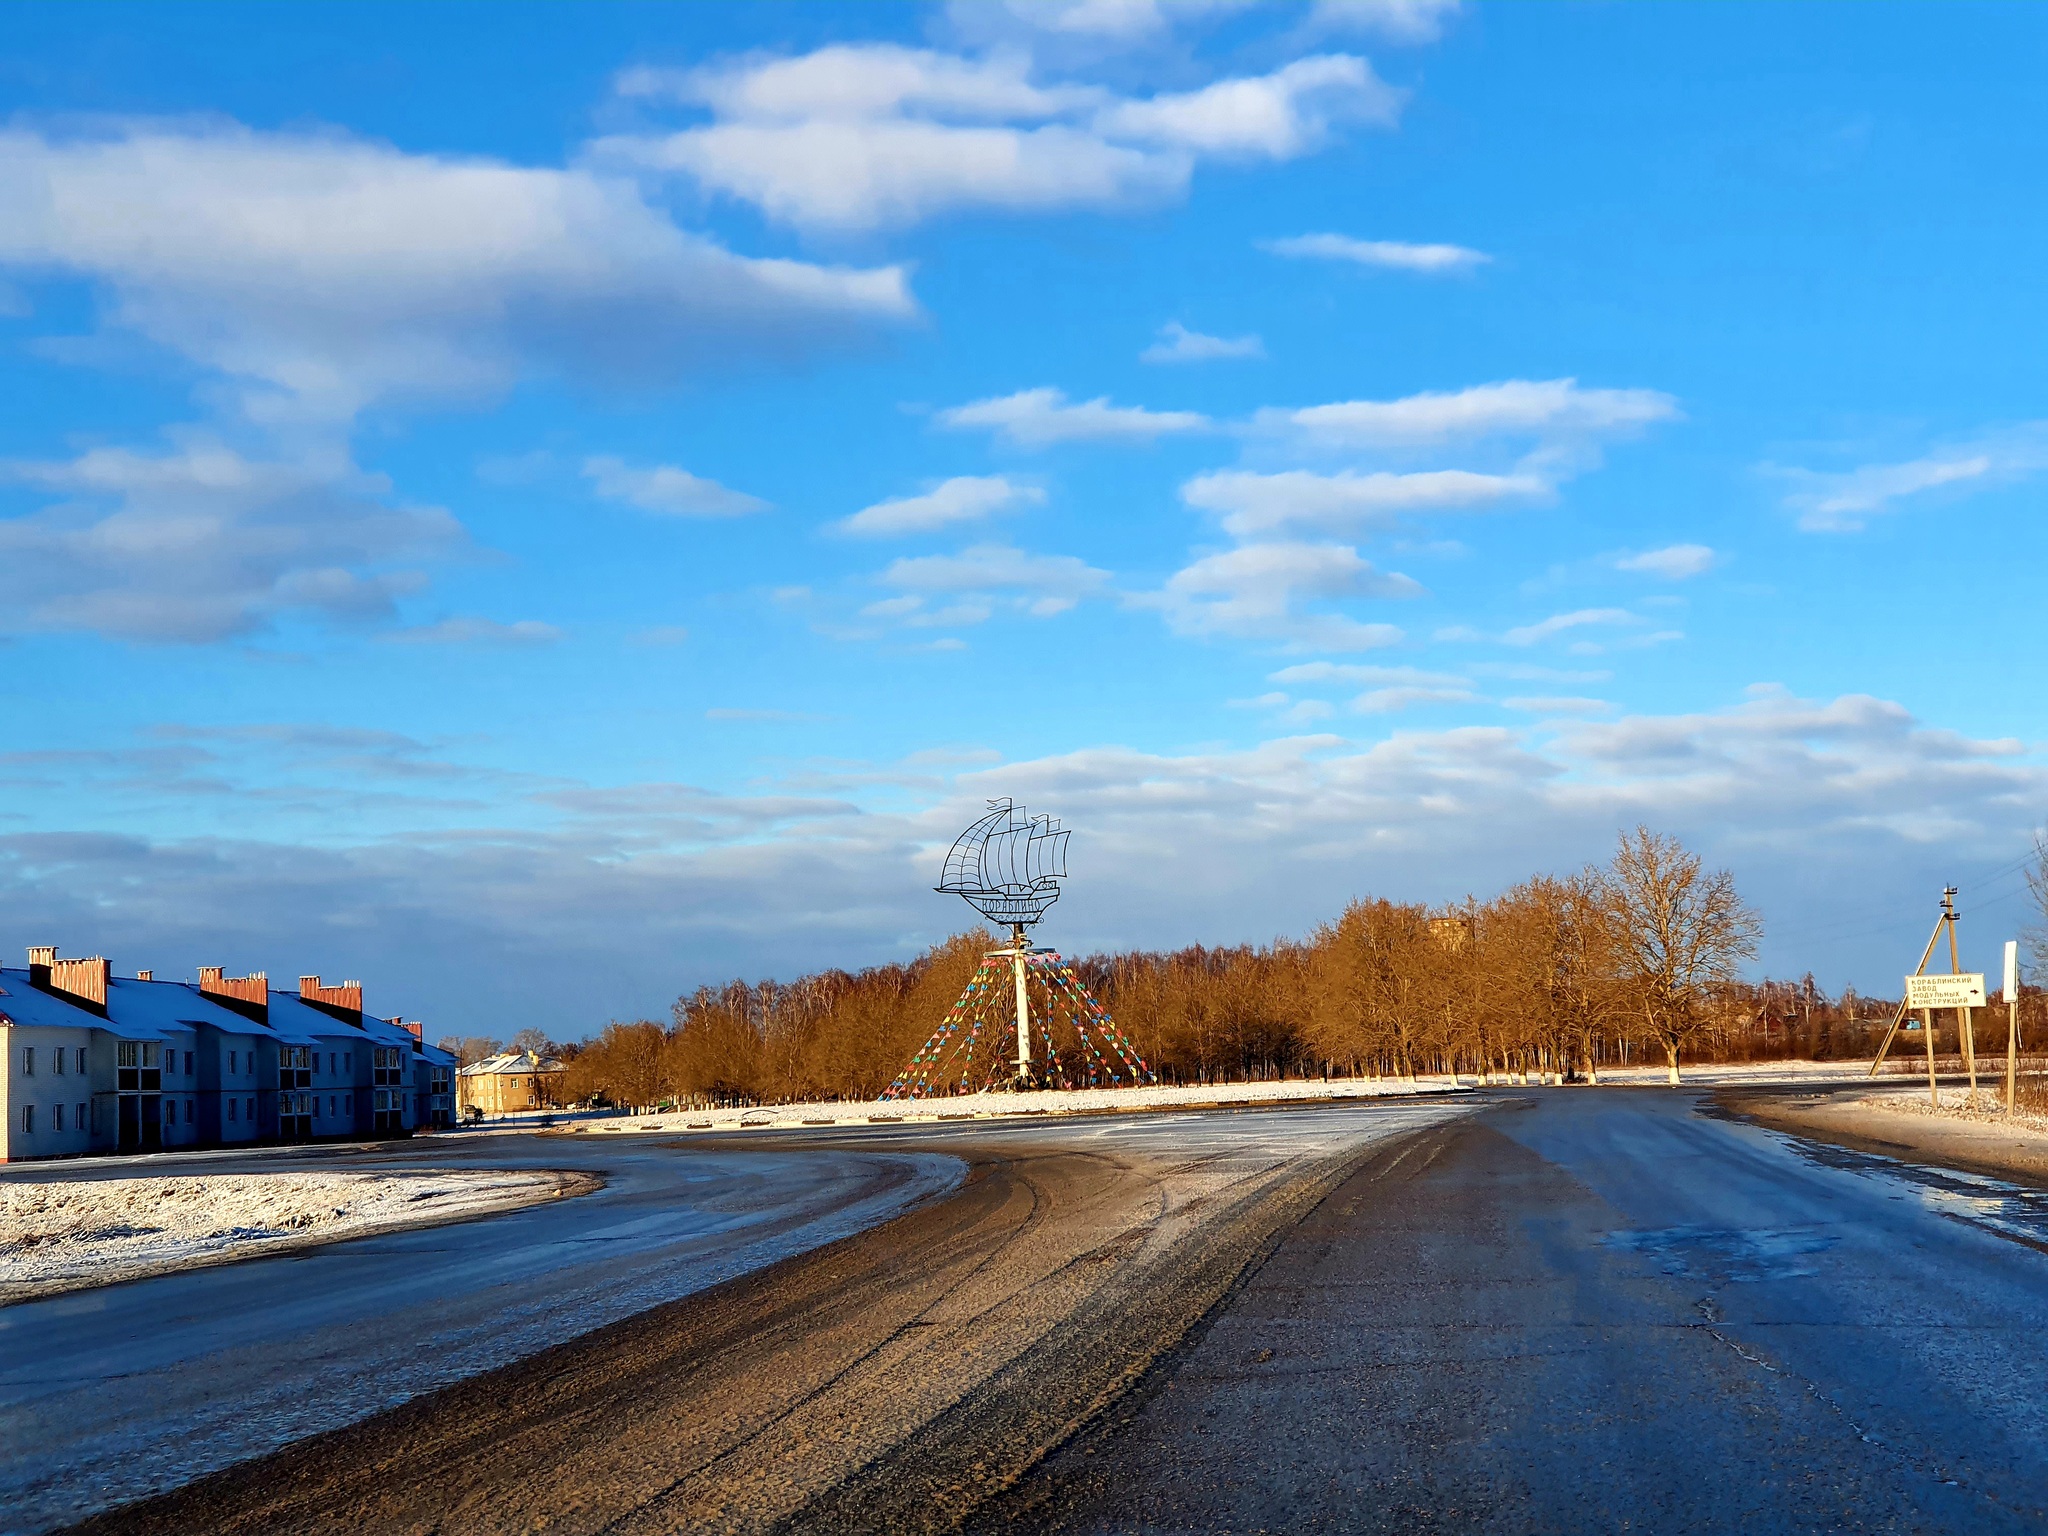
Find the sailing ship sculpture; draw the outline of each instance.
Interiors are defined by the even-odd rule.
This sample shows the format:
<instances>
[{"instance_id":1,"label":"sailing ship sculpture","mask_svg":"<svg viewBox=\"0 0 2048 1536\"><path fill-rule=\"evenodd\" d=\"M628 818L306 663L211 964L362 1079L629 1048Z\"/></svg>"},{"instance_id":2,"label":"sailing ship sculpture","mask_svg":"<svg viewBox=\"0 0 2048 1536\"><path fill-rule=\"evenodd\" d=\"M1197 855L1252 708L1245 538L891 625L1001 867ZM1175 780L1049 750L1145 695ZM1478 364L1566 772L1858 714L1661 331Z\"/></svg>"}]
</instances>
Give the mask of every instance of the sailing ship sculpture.
<instances>
[{"instance_id":1,"label":"sailing ship sculpture","mask_svg":"<svg viewBox=\"0 0 2048 1536\"><path fill-rule=\"evenodd\" d=\"M990 951L944 1021L882 1095L886 1100L1011 1089L1110 1087L1157 1081L1148 1065L1058 952L1030 944L1025 929L1038 923L1060 894L1069 835L1052 816L1034 817L1006 800L989 802L989 810L957 838L946 857L937 891L961 896L985 918L1011 930L1010 946Z\"/></svg>"}]
</instances>

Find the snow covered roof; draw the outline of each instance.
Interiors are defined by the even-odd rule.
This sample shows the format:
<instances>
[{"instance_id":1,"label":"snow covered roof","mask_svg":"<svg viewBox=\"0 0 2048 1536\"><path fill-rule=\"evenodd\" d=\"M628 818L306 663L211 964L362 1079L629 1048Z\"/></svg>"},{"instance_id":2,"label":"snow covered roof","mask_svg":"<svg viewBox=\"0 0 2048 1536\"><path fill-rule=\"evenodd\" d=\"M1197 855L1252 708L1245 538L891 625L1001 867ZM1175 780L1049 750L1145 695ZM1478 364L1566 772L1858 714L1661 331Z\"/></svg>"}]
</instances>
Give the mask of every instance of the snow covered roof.
<instances>
[{"instance_id":1,"label":"snow covered roof","mask_svg":"<svg viewBox=\"0 0 2048 1536\"><path fill-rule=\"evenodd\" d=\"M566 1071L564 1063L556 1058L536 1055L531 1051L521 1050L498 1054L460 1069L458 1075L466 1077L522 1073L549 1073Z\"/></svg>"},{"instance_id":2,"label":"snow covered roof","mask_svg":"<svg viewBox=\"0 0 2048 1536\"><path fill-rule=\"evenodd\" d=\"M109 977L106 1017L31 984L29 972L23 968L0 968L0 1014L15 1024L103 1029L123 1039L163 1039L207 1024L242 1035L262 1035L264 1026L210 1001L189 984Z\"/></svg>"},{"instance_id":3,"label":"snow covered roof","mask_svg":"<svg viewBox=\"0 0 2048 1536\"><path fill-rule=\"evenodd\" d=\"M47 992L31 987L26 969L0 969L0 1018L11 1024L33 1027L55 1026L89 1028L106 1028L106 1021L87 1009L70 1004Z\"/></svg>"}]
</instances>

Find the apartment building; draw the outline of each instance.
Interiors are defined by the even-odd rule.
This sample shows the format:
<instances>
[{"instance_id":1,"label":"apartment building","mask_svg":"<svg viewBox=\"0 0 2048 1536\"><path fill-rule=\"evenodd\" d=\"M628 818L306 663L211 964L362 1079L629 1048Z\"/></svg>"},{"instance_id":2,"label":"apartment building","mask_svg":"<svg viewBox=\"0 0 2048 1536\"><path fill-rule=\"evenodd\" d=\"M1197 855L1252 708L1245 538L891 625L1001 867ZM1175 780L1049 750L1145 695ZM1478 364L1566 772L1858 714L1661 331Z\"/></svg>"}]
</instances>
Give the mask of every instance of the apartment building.
<instances>
[{"instance_id":1,"label":"apartment building","mask_svg":"<svg viewBox=\"0 0 2048 1536\"><path fill-rule=\"evenodd\" d=\"M53 947L30 948L26 969L0 968L0 1161L82 1154L397 1135L454 1122L453 1057L424 1043L421 1026L364 1014L360 982L324 985L318 976L301 976L297 993L272 992L263 973L227 978L220 967L202 967L197 983L156 980L150 972L116 978L106 958L60 959Z\"/></svg>"}]
</instances>

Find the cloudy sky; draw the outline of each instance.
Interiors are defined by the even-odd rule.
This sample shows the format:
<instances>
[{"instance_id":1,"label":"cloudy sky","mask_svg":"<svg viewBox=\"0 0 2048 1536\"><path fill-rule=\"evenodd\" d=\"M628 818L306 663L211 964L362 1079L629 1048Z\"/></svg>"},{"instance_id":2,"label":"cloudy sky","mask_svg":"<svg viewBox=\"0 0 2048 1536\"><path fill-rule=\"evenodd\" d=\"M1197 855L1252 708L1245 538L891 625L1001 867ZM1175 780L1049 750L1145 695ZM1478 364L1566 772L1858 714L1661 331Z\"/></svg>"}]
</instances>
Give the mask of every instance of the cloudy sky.
<instances>
[{"instance_id":1,"label":"cloudy sky","mask_svg":"<svg viewBox=\"0 0 2048 1536\"><path fill-rule=\"evenodd\" d=\"M187 976L201 963L366 978L371 1005L453 1031L581 1033L706 981L904 958L970 916L929 889L951 833L998 795L1074 826L1072 886L1041 935L1069 952L1297 935L1363 893L1442 901L1599 858L1637 820L1693 839L1765 913L1767 969L1882 990L1916 957L1943 881L1959 884L1977 966L2023 919L2018 864L2048 805L2041 713L2048 99L2038 88L2048 15L2026 7L1475 7L1429 1L991 0L944 7L14 7L0 77L0 938Z\"/></svg>"}]
</instances>

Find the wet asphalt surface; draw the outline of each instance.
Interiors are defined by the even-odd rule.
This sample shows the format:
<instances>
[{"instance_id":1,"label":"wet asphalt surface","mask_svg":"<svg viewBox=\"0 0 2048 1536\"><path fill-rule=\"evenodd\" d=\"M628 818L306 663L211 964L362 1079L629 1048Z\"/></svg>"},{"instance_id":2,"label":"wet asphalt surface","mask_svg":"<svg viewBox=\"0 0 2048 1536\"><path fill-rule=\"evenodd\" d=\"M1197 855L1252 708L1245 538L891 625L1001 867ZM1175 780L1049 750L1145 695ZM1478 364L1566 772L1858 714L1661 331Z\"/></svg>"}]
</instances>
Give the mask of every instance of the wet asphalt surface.
<instances>
[{"instance_id":1,"label":"wet asphalt surface","mask_svg":"<svg viewBox=\"0 0 2048 1536\"><path fill-rule=\"evenodd\" d=\"M1509 1089L1437 1107L1136 1117L862 1135L860 1156L980 1159L963 1193L850 1239L625 1321L93 1524L110 1531L588 1531L1571 1532L1592 1530L1997 1532L2048 1529L2048 1193L1796 1139L1724 1116L1696 1091ZM745 1172L773 1186L778 1158L818 1179L845 1149L840 1137L780 1132L746 1148ZM288 1260L205 1272L285 1294ZM621 1237L671 1203L651 1162ZM497 1264L522 1264L517 1214L485 1222ZM372 1346L330 1333L322 1350L292 1358L340 1369ZM1239 1215L1208 1215L1211 1188L1269 1190ZM651 1283L663 1263L642 1252L609 1283ZM178 1451L136 1435L117 1465ZM53 1433L18 1401L6 1427ZM502 1466L546 1467L545 1476L507 1482ZM100 1397L131 1391L111 1370Z\"/></svg>"},{"instance_id":2,"label":"wet asphalt surface","mask_svg":"<svg viewBox=\"0 0 2048 1536\"><path fill-rule=\"evenodd\" d=\"M959 1182L963 1164L944 1154L728 1148L681 1154L652 1140L477 1134L398 1143L66 1162L9 1169L5 1177L77 1179L289 1170L568 1168L604 1178L597 1192L473 1220L361 1238L284 1255L166 1275L0 1307L0 1534L35 1532L373 1415L398 1403L871 1226Z\"/></svg>"},{"instance_id":3,"label":"wet asphalt surface","mask_svg":"<svg viewBox=\"0 0 2048 1536\"><path fill-rule=\"evenodd\" d=\"M1355 1176L1297 1227L1163 1369L974 1520L971 1529L1098 1532L1411 1531L2040 1531L2048 1527L2048 1205L2041 1192L1802 1142L1719 1117L1689 1092L1606 1089L1522 1092L1444 1133L1426 1158Z\"/></svg>"}]
</instances>

